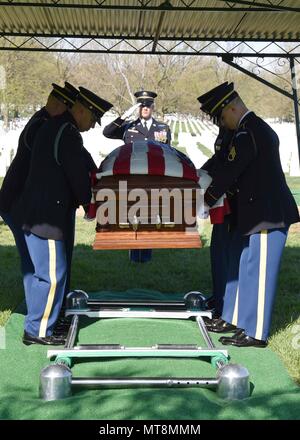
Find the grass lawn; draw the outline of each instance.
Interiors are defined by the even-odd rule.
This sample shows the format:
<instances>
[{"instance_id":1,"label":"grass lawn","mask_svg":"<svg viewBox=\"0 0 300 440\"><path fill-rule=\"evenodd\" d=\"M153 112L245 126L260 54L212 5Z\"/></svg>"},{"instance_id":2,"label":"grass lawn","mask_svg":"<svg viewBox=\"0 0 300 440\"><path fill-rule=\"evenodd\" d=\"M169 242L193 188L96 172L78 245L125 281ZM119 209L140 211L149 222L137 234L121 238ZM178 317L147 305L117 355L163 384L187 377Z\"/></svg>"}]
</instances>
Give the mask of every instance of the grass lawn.
<instances>
[{"instance_id":1,"label":"grass lawn","mask_svg":"<svg viewBox=\"0 0 300 440\"><path fill-rule=\"evenodd\" d=\"M295 190L299 192L300 192L300 177L291 177L286 175L286 179L289 186L291 187Z\"/></svg>"},{"instance_id":2,"label":"grass lawn","mask_svg":"<svg viewBox=\"0 0 300 440\"><path fill-rule=\"evenodd\" d=\"M286 175L286 179L289 186L290 187L294 197L295 198L298 205L299 207L300 205L300 177L291 177Z\"/></svg>"},{"instance_id":3,"label":"grass lawn","mask_svg":"<svg viewBox=\"0 0 300 440\"><path fill-rule=\"evenodd\" d=\"M211 281L209 255L209 244L211 227L209 223L205 222L202 234L204 248L197 250L155 250L153 261L144 265L135 265L129 262L127 251L93 251L91 247L94 236L94 223L88 223L78 217L76 232L76 243L73 262L72 287L90 292L102 290L116 290L120 291L136 287L169 292L180 293L192 290L200 290L209 295L211 291ZM300 384L300 278L299 271L300 239L299 228L293 227L290 232L283 259L279 280L278 293L274 310L272 332L270 340L270 346L282 359L292 377ZM0 326L5 324L13 310L23 299L23 293L17 253L9 230L4 224L0 224L0 277L1 281L0 290Z\"/></svg>"}]
</instances>

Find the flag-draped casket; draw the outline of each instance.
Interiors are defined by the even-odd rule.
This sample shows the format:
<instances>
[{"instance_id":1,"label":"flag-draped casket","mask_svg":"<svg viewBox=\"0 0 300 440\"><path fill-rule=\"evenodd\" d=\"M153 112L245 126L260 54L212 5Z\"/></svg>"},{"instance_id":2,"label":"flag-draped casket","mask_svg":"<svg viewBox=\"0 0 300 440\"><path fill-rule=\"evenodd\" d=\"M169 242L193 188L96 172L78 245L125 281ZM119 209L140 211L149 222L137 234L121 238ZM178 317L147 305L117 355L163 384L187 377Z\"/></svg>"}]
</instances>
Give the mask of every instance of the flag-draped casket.
<instances>
[{"instance_id":1,"label":"flag-draped casket","mask_svg":"<svg viewBox=\"0 0 300 440\"><path fill-rule=\"evenodd\" d=\"M201 247L201 242L197 227L196 217L203 206L203 190L200 189L197 171L187 156L170 146L150 141L146 142L136 142L124 145L114 150L105 158L100 167L93 177L93 204L97 219L96 236L93 249L136 249L159 248L194 248Z\"/></svg>"}]
</instances>

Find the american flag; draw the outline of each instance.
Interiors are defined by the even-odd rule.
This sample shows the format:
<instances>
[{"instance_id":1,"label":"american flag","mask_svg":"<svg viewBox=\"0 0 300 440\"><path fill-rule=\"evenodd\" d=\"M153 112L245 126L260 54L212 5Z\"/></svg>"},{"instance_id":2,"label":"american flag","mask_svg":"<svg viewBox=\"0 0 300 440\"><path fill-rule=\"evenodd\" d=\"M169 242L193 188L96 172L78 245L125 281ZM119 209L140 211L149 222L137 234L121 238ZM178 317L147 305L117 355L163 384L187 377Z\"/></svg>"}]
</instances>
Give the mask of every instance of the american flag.
<instances>
[{"instance_id":1,"label":"american flag","mask_svg":"<svg viewBox=\"0 0 300 440\"><path fill-rule=\"evenodd\" d=\"M99 179L104 176L131 174L169 176L181 178L198 182L198 178L197 171L191 161L182 153L174 148L167 145L151 142L140 141L124 145L112 151L104 160L101 164L99 171L95 176Z\"/></svg>"}]
</instances>

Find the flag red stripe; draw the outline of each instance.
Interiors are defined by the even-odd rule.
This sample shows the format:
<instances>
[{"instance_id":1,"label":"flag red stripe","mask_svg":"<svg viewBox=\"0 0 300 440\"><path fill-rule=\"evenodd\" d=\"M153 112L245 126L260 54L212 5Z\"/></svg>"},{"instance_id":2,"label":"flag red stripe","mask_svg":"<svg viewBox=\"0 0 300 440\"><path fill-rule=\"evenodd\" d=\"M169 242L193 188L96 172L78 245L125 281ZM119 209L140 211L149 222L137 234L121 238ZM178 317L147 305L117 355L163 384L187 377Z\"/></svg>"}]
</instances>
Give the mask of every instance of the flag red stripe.
<instances>
[{"instance_id":1,"label":"flag red stripe","mask_svg":"<svg viewBox=\"0 0 300 440\"><path fill-rule=\"evenodd\" d=\"M114 163L113 170L113 174L130 174L130 165L132 150L132 143L124 145L120 148L120 150L119 154Z\"/></svg>"},{"instance_id":2,"label":"flag red stripe","mask_svg":"<svg viewBox=\"0 0 300 440\"><path fill-rule=\"evenodd\" d=\"M196 182L198 182L199 178L197 175L196 169L194 169L185 161L181 160L181 162L183 170L183 179L192 180L193 180Z\"/></svg>"},{"instance_id":3,"label":"flag red stripe","mask_svg":"<svg viewBox=\"0 0 300 440\"><path fill-rule=\"evenodd\" d=\"M224 222L224 217L226 214L224 207L225 206L219 206L221 207L211 208L209 211L210 216L211 224L220 224Z\"/></svg>"},{"instance_id":4,"label":"flag red stripe","mask_svg":"<svg viewBox=\"0 0 300 440\"><path fill-rule=\"evenodd\" d=\"M151 175L165 175L165 163L163 151L161 147L160 146L149 143L148 144L148 150L149 150L147 154L148 160L148 174Z\"/></svg>"}]
</instances>

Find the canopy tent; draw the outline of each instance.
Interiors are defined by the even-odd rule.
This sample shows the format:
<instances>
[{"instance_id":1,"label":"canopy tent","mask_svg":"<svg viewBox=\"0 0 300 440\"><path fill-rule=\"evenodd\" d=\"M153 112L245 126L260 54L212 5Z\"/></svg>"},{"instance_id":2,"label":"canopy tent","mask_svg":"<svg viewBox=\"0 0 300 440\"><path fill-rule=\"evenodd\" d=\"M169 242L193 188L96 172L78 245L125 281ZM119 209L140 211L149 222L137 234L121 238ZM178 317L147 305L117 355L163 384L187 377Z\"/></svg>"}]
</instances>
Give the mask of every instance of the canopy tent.
<instances>
[{"instance_id":1,"label":"canopy tent","mask_svg":"<svg viewBox=\"0 0 300 440\"><path fill-rule=\"evenodd\" d=\"M300 41L299 15L300 11L299 1L295 0L236 1L208 0L171 0L167 1L157 0L41 0L32 1L10 0L0 2L1 8L0 26L2 35L20 35L76 36L80 37L85 36L105 38L129 38L142 40L149 38L159 40L165 38L169 39L224 40L281 41Z\"/></svg>"},{"instance_id":2,"label":"canopy tent","mask_svg":"<svg viewBox=\"0 0 300 440\"><path fill-rule=\"evenodd\" d=\"M297 0L239 0L233 1L223 0L49 0L23 1L19 0L0 1L0 50L43 51L96 53L148 54L218 56L229 65L258 80L293 100L299 152L300 158L300 126L297 69L300 65L300 6ZM280 66L288 65L290 72L290 82L286 88L281 88L259 76L250 66L259 66L260 70L271 70L270 65L274 61ZM246 58L248 62L246 68L237 63L239 58ZM263 59L268 59L267 67L263 64ZM280 71L275 74L280 77Z\"/></svg>"}]
</instances>

